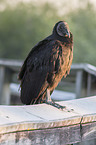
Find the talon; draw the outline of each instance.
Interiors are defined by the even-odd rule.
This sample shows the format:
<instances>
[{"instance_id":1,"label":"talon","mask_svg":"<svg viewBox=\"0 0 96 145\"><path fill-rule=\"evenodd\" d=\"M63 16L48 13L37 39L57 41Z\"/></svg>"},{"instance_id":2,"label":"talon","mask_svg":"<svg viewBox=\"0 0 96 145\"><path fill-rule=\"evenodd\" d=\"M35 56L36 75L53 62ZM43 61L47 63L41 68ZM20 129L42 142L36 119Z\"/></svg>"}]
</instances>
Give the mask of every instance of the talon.
<instances>
[{"instance_id":1,"label":"talon","mask_svg":"<svg viewBox=\"0 0 96 145\"><path fill-rule=\"evenodd\" d=\"M67 108L65 107L67 106L62 106L54 102L50 101L46 101L46 104L51 105L54 107L55 107L62 110Z\"/></svg>"}]
</instances>

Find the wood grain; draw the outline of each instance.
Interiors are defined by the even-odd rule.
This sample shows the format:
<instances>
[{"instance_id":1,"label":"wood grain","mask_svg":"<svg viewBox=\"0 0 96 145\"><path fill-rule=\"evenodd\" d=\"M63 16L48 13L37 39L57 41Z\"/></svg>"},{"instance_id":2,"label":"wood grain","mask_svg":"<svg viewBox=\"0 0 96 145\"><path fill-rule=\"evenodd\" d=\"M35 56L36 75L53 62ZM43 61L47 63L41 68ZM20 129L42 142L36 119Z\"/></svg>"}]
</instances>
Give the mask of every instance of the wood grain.
<instances>
[{"instance_id":1,"label":"wood grain","mask_svg":"<svg viewBox=\"0 0 96 145\"><path fill-rule=\"evenodd\" d=\"M17 144L24 145L28 144L49 145L49 144L56 145L60 144L61 145L69 144L79 142L96 138L96 96L91 97L67 101L57 102L58 103L63 106L66 106L66 109L62 110L60 110L52 106L45 104L34 105L26 106L0 106L0 143L1 145L12 144Z\"/></svg>"}]
</instances>

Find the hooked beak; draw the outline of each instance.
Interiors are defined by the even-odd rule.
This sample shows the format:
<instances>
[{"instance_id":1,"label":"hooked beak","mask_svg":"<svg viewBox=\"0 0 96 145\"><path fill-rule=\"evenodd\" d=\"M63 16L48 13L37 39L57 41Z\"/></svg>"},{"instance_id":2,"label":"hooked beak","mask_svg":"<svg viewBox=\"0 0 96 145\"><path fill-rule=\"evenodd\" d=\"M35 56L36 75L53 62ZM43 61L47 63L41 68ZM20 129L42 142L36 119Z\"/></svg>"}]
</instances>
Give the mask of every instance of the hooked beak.
<instances>
[{"instance_id":1,"label":"hooked beak","mask_svg":"<svg viewBox=\"0 0 96 145\"><path fill-rule=\"evenodd\" d=\"M65 38L66 37L70 38L70 32L68 32L65 34Z\"/></svg>"}]
</instances>

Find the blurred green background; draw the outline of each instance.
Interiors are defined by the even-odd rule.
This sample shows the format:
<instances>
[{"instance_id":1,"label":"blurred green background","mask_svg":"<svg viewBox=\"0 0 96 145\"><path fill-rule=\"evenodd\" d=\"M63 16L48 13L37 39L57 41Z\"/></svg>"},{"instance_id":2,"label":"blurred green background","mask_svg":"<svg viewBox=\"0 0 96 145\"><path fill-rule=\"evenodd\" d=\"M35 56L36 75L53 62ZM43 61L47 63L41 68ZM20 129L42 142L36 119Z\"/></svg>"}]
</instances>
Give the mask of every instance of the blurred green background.
<instances>
[{"instance_id":1,"label":"blurred green background","mask_svg":"<svg viewBox=\"0 0 96 145\"><path fill-rule=\"evenodd\" d=\"M19 59L25 59L27 55L33 46L39 41L50 35L54 26L56 22L60 20L64 20L68 22L70 29L73 34L74 38L74 57L73 62L75 63L84 62L96 65L96 11L94 7L94 3L90 3L90 1L86 1L86 4L74 9L72 3L69 3L69 11L66 10L67 5L64 3L62 4L61 11L62 12L58 11L58 4L57 6L51 3L46 2L42 4L34 3L34 1L30 1L29 3L20 2L17 4L13 6L7 3L6 0L1 0L0 3L0 58ZM82 0L78 0L78 5L80 5ZM60 5L59 8L60 10ZM62 11L65 10L64 12Z\"/></svg>"}]
</instances>

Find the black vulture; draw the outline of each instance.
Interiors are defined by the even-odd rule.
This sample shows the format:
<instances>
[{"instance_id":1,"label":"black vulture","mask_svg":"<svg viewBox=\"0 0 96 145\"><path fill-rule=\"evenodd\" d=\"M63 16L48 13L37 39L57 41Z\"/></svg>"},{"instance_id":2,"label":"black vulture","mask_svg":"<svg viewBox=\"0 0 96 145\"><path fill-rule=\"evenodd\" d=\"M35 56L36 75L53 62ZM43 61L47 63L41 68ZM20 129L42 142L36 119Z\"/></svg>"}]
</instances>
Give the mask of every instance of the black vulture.
<instances>
[{"instance_id":1,"label":"black vulture","mask_svg":"<svg viewBox=\"0 0 96 145\"><path fill-rule=\"evenodd\" d=\"M72 64L73 54L73 37L71 32L70 32L68 24L64 21L59 21L54 26L52 34L43 40L38 43L38 44L34 46L28 55L23 64L19 73L18 77L21 82L21 96L20 96L22 103L26 104L27 105L32 104L36 104L46 102L51 102L50 95L61 80L63 76L66 77L68 73L69 75L71 64Z\"/></svg>"}]
</instances>

